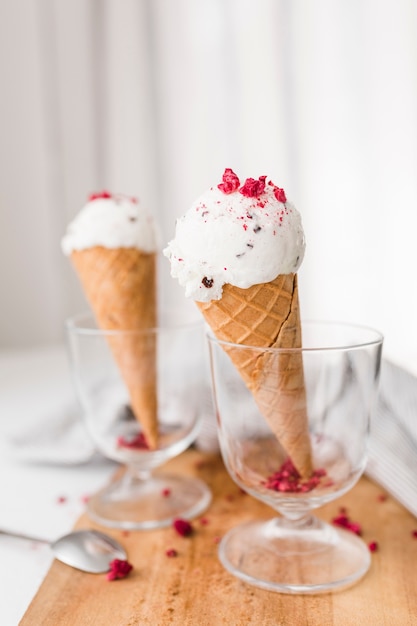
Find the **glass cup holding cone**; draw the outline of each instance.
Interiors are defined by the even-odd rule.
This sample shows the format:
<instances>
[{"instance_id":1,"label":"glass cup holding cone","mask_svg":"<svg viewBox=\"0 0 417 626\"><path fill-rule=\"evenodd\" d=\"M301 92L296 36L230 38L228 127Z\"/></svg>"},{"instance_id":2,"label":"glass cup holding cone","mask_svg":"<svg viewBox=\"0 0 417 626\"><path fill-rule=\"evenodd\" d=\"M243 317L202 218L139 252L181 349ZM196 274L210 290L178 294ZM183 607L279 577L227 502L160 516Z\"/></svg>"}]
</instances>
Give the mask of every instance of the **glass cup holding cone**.
<instances>
[{"instance_id":1,"label":"glass cup holding cone","mask_svg":"<svg viewBox=\"0 0 417 626\"><path fill-rule=\"evenodd\" d=\"M189 447L195 440L205 411L212 409L201 401L205 394L204 337L201 323L160 326L138 330L105 330L99 328L93 315L88 313L67 320L66 329L72 374L86 427L98 450L106 457L118 462L124 466L120 476L88 500L87 511L91 518L106 526L128 529L147 529L169 526L176 517L192 518L204 511L211 501L210 489L202 482L194 477L164 473L159 467Z\"/></svg>"},{"instance_id":2,"label":"glass cup holding cone","mask_svg":"<svg viewBox=\"0 0 417 626\"><path fill-rule=\"evenodd\" d=\"M227 342L208 332L213 388L222 456L232 479L246 492L268 505L279 514L271 519L240 524L226 534L219 545L219 557L224 567L243 581L268 590L294 594L327 592L349 586L361 578L370 566L370 554L367 545L354 533L328 525L313 515L311 511L337 498L353 487L365 469L369 423L376 397L383 338L376 330L348 324L319 322L302 324L302 347L263 347Z\"/></svg>"}]
</instances>

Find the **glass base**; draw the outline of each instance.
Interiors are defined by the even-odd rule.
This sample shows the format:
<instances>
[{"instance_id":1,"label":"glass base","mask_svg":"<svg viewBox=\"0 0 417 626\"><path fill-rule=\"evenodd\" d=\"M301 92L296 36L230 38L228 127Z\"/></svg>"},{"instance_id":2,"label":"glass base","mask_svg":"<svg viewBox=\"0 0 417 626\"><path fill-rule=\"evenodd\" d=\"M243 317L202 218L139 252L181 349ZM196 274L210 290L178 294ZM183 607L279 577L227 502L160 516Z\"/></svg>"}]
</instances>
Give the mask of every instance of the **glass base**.
<instances>
[{"instance_id":1,"label":"glass base","mask_svg":"<svg viewBox=\"0 0 417 626\"><path fill-rule=\"evenodd\" d=\"M339 590L355 583L366 573L370 565L370 552L365 543L357 536L351 532L331 526L310 515L301 524L281 518L275 518L266 522L251 522L237 526L227 533L219 544L219 557L222 564L229 572L249 584L272 591L291 594L315 594Z\"/></svg>"},{"instance_id":2,"label":"glass base","mask_svg":"<svg viewBox=\"0 0 417 626\"><path fill-rule=\"evenodd\" d=\"M118 528L129 530L148 530L170 526L175 518L181 518L190 519L202 513L210 504L212 495L207 485L198 479L181 476L159 474L155 476L151 475L143 479L130 476L127 472L121 479L112 483L89 499L87 507L87 513L93 520L107 527Z\"/></svg>"}]
</instances>

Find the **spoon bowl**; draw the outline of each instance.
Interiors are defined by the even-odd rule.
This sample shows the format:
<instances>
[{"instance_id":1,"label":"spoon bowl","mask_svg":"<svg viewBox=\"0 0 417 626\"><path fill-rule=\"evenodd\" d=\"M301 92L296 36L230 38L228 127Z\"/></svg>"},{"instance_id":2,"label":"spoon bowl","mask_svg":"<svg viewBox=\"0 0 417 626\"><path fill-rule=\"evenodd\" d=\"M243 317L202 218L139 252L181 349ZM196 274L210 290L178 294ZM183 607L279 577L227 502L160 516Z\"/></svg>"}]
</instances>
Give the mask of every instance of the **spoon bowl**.
<instances>
[{"instance_id":1,"label":"spoon bowl","mask_svg":"<svg viewBox=\"0 0 417 626\"><path fill-rule=\"evenodd\" d=\"M86 529L71 532L64 536L59 538L53 542L19 533L6 530L0 530L1 534L12 536L27 540L45 543L49 545L56 559L72 567L85 572L94 573L104 573L110 571L110 563L115 559L126 560L127 556L126 552L120 543L108 535L96 530Z\"/></svg>"}]
</instances>

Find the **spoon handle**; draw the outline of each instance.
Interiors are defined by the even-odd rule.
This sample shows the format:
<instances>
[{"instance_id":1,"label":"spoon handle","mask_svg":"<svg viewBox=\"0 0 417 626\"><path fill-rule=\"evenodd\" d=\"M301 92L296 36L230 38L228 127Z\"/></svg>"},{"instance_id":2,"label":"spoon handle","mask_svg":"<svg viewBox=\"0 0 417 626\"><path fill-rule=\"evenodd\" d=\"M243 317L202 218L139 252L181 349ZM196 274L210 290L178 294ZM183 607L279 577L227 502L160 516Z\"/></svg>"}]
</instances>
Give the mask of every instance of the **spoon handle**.
<instances>
[{"instance_id":1,"label":"spoon handle","mask_svg":"<svg viewBox=\"0 0 417 626\"><path fill-rule=\"evenodd\" d=\"M48 544L50 543L49 541L43 538L35 537L22 533L14 531L2 529L0 527L0 534L3 534L9 536L26 540L31 541Z\"/></svg>"}]
</instances>

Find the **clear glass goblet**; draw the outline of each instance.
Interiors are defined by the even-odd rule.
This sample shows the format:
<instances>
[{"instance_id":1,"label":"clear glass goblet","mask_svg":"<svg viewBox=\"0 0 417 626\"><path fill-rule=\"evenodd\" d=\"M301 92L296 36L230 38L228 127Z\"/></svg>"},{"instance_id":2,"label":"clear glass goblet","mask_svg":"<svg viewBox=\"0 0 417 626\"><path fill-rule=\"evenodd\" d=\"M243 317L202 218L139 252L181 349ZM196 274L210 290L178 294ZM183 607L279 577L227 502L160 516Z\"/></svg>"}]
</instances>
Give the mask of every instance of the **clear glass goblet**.
<instances>
[{"instance_id":1,"label":"clear glass goblet","mask_svg":"<svg viewBox=\"0 0 417 626\"><path fill-rule=\"evenodd\" d=\"M326 523L311 514L313 510L337 498L352 488L364 471L370 418L376 397L383 338L376 330L345 324L324 322L303 324L303 348L290 350L268 349L267 363L273 376L272 387L279 389L289 411L299 400L298 394L282 387L280 379L283 364L298 362L303 373L307 413L306 440L310 442L314 472L304 479L297 472L289 456L258 408L259 402L249 390L232 361L245 364L256 361L266 350L218 341L209 331L208 339L220 445L225 465L233 480L246 492L270 506L281 515L266 521L254 521L239 525L228 532L219 545L219 558L224 567L237 577L250 584L273 591L297 594L327 592L349 586L366 574L370 564L370 552L363 540L353 533ZM271 394L271 375L259 378L261 387L267 384L266 393ZM256 394L265 391L258 387Z\"/></svg>"},{"instance_id":2,"label":"clear glass goblet","mask_svg":"<svg viewBox=\"0 0 417 626\"><path fill-rule=\"evenodd\" d=\"M203 412L206 408L200 400L204 376L204 335L201 324L189 324L160 327L144 331L104 331L98 328L92 314L84 314L67 320L66 326L69 354L73 379L87 429L98 450L106 457L126 466L121 476L89 499L86 510L92 519L106 526L127 529L151 529L170 525L176 517L192 518L206 509L211 500L211 493L206 484L194 477L162 473L159 467L188 448L194 441L198 433ZM149 449L140 422L132 412L126 380L116 363L115 354L119 356L133 341L142 348L144 366L136 376L140 388L147 385L150 376L157 380L157 418L159 429L158 443L156 449ZM149 363L145 360L148 349L150 357Z\"/></svg>"}]
</instances>

